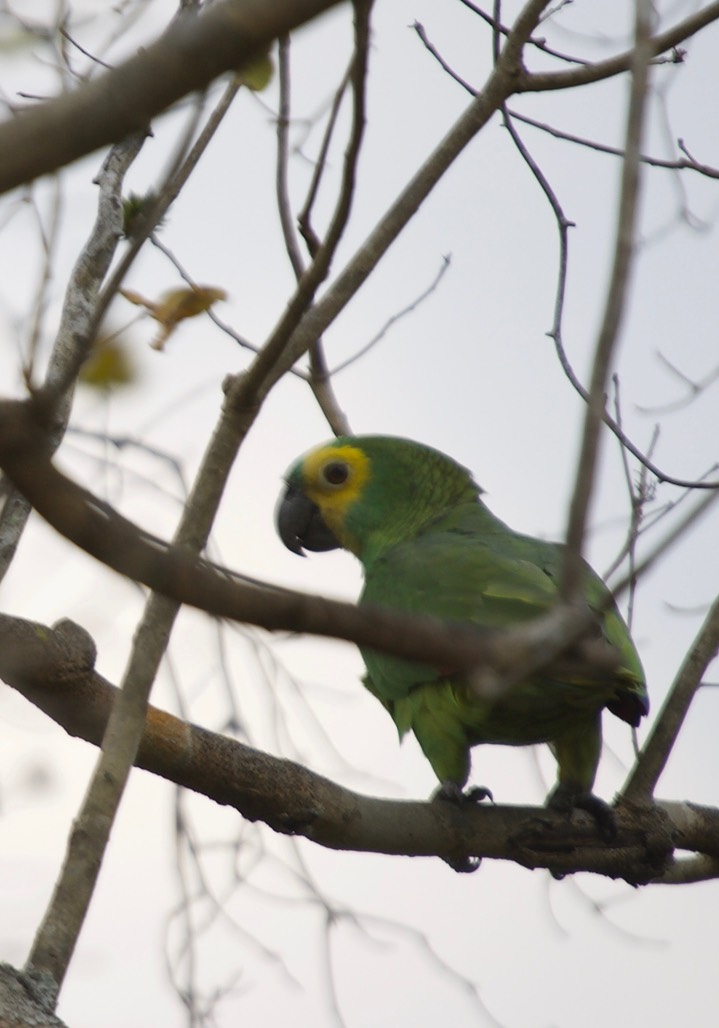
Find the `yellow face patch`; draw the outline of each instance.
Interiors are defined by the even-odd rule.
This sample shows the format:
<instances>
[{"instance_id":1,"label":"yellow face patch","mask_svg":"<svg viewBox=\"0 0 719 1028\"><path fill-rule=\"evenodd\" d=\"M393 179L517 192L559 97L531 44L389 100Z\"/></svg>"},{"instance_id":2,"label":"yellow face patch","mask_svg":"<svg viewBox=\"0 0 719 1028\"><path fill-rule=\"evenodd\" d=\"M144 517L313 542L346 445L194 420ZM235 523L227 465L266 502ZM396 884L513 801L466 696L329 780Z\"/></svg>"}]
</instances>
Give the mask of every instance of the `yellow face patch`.
<instances>
[{"instance_id":1,"label":"yellow face patch","mask_svg":"<svg viewBox=\"0 0 719 1028\"><path fill-rule=\"evenodd\" d=\"M362 450L351 445L325 446L309 454L305 459L302 469L305 493L310 500L316 504L329 528L344 542L346 538L344 523L347 510L360 496L371 473L370 460Z\"/></svg>"}]
</instances>

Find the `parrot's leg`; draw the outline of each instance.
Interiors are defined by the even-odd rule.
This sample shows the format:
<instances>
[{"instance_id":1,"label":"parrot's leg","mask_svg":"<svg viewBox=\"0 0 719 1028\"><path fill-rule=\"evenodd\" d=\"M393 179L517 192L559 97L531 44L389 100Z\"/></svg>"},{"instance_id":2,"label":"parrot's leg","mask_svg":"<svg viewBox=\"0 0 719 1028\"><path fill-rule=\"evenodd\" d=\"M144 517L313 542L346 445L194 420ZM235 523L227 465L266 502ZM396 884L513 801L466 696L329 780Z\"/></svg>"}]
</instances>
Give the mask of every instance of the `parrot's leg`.
<instances>
[{"instance_id":1,"label":"parrot's leg","mask_svg":"<svg viewBox=\"0 0 719 1028\"><path fill-rule=\"evenodd\" d=\"M604 840L609 842L616 837L617 832L614 812L608 804L593 794L592 789L601 750L601 710L551 742L551 747L558 762L558 782L547 798L547 806L553 809L566 812L576 809L584 810L592 816Z\"/></svg>"},{"instance_id":2,"label":"parrot's leg","mask_svg":"<svg viewBox=\"0 0 719 1028\"><path fill-rule=\"evenodd\" d=\"M610 805L590 791L578 791L569 784L560 783L550 792L546 802L547 807L562 812L570 813L575 809L583 810L590 814L594 820L601 835L605 842L611 842L616 838L617 832L615 813Z\"/></svg>"},{"instance_id":3,"label":"parrot's leg","mask_svg":"<svg viewBox=\"0 0 719 1028\"><path fill-rule=\"evenodd\" d=\"M452 804L461 810L487 799L493 802L492 792L487 788L482 786L473 786L465 792L458 783L450 779L444 779L431 797L431 802L443 802ZM459 873L471 873L477 870L481 863L481 858L475 857L466 857L455 859L443 858L453 870Z\"/></svg>"},{"instance_id":4,"label":"parrot's leg","mask_svg":"<svg viewBox=\"0 0 719 1028\"><path fill-rule=\"evenodd\" d=\"M454 716L453 703L449 707L450 715L446 714L444 700L451 695L451 687L449 682L443 684L440 692L437 683L415 689L412 695L416 705L412 722L412 727L420 745L441 784L431 797L432 802L448 803L462 811L485 799L492 799L491 791L483 786L469 788L465 793L462 788L468 779L470 768L470 749L463 726ZM473 872L479 867L480 859L474 856L454 859L443 858L455 871L464 873ZM438 697L442 701L437 707Z\"/></svg>"}]
</instances>

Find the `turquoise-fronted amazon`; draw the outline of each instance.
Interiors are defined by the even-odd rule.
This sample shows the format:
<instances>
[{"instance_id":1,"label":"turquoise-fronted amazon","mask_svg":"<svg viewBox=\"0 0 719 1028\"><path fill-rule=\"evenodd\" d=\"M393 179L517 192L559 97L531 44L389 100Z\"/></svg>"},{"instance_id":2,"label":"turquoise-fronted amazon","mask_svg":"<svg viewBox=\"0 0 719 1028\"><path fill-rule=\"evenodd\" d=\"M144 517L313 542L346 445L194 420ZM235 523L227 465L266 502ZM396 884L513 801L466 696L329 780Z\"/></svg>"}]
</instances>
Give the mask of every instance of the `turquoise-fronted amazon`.
<instances>
[{"instance_id":1,"label":"turquoise-fronted amazon","mask_svg":"<svg viewBox=\"0 0 719 1028\"><path fill-rule=\"evenodd\" d=\"M277 512L278 531L285 545L298 554L342 547L356 555L363 565L365 582L360 601L492 628L511 626L545 613L557 599L564 547L514 532L488 510L470 473L450 458L426 446L398 437L340 437L299 458L286 475L287 487ZM583 594L596 616L596 628L619 653L620 664L605 676L538 672L493 701L480 698L460 673L399 659L368 649L361 650L368 674L364 684L391 714L401 738L411 728L447 794L458 793L468 780L471 747L483 743L514 745L549 743L558 763L558 781L547 802L562 810L577 806L591 811L603 827L613 824L607 807L591 793L601 750L601 718L604 707L634 727L649 710L642 665L625 625L601 578L586 564Z\"/></svg>"}]
</instances>

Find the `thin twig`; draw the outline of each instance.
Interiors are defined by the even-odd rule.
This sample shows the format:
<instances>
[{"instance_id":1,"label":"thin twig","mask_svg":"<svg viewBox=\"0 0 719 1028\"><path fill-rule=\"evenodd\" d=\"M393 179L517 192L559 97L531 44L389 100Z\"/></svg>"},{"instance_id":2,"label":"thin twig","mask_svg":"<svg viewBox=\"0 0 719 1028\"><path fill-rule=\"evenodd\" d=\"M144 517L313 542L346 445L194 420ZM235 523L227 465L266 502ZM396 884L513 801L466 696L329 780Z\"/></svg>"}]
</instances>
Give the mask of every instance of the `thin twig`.
<instances>
[{"instance_id":1,"label":"thin twig","mask_svg":"<svg viewBox=\"0 0 719 1028\"><path fill-rule=\"evenodd\" d=\"M673 413L685 407L716 382L719 378L719 366L715 368L697 382L686 375L667 358L661 351L657 351L657 359L677 378L687 387L687 396L666 404L650 406L636 404L636 409L644 414L666 414Z\"/></svg>"},{"instance_id":2,"label":"thin twig","mask_svg":"<svg viewBox=\"0 0 719 1028\"><path fill-rule=\"evenodd\" d=\"M687 533L690 528L700 520L719 499L719 492L713 491L704 496L674 527L661 541L616 584L612 586L612 596L617 597L630 587L635 578L639 579L665 555L678 539Z\"/></svg>"},{"instance_id":3,"label":"thin twig","mask_svg":"<svg viewBox=\"0 0 719 1028\"><path fill-rule=\"evenodd\" d=\"M529 36L528 44L548 55L564 62L576 65L585 65L589 62L571 55L565 54L548 46L545 39ZM492 16L470 0L459 0L462 4L478 16L492 29L494 34L509 35L510 29L499 21L496 16Z\"/></svg>"},{"instance_id":4,"label":"thin twig","mask_svg":"<svg viewBox=\"0 0 719 1028\"><path fill-rule=\"evenodd\" d=\"M632 577L626 607L626 621L631 631L634 602L637 581L636 570L636 547L644 517L645 504L654 495L654 483L649 482L646 466L641 465L639 479L635 486L626 449L620 444L619 448L628 493L630 500L630 520L625 541L614 561L603 577L607 579L622 563L624 559L628 559L629 573ZM615 416L618 426L622 428L619 379L615 373L613 380L615 395ZM659 436L659 429L656 425L647 453L652 454Z\"/></svg>"},{"instance_id":5,"label":"thin twig","mask_svg":"<svg viewBox=\"0 0 719 1028\"><path fill-rule=\"evenodd\" d=\"M647 98L649 61L652 55L651 34L653 7L651 0L637 0L632 80L626 130L624 159L613 262L603 317L596 346L573 495L571 500L567 531L567 546L560 592L566 600L578 594L583 579L582 554L588 512L593 492L601 429L604 419L604 400L607 379L624 312L632 265L639 190L639 157L642 129Z\"/></svg>"},{"instance_id":6,"label":"thin twig","mask_svg":"<svg viewBox=\"0 0 719 1028\"><path fill-rule=\"evenodd\" d=\"M102 292L95 315L94 332L98 330L107 309L114 298L143 245L164 218L205 149L236 93L238 86L233 82L228 88L195 144L191 146L191 142L203 113L206 94L200 95L196 100L164 181L158 190L155 198L133 229L128 247Z\"/></svg>"},{"instance_id":7,"label":"thin twig","mask_svg":"<svg viewBox=\"0 0 719 1028\"><path fill-rule=\"evenodd\" d=\"M522 49L528 35L536 25L547 0L528 0L517 19L497 67L492 70L483 88L398 196L378 224L320 299L298 319L298 308L306 306L304 296L296 297L273 331L262 353L244 375L230 387L232 401L243 409L260 402L279 379L326 329L356 293L384 254L417 211L451 164L490 119L500 104L513 92ZM314 289L314 282L309 282L308 287Z\"/></svg>"},{"instance_id":8,"label":"thin twig","mask_svg":"<svg viewBox=\"0 0 719 1028\"><path fill-rule=\"evenodd\" d=\"M307 270L299 248L291 213L288 184L288 162L289 158L288 131L290 120L290 79L289 40L280 40L280 102L277 126L277 154L276 191L285 246L297 280L300 281ZM364 95L366 84L366 60L358 62L356 47L367 44L367 25L360 31L356 20L355 51L350 69L337 93L331 112L323 146L303 213L300 218L301 231L311 257L314 262L321 248L320 241L310 226L309 213L318 188L339 106L339 99L350 76L355 89L359 87ZM340 407L331 384L331 377L327 367L322 341L319 337L310 345L309 356L310 369L308 381L318 403L335 435L349 434L350 430L348 419ZM358 64L365 69L358 84L353 71ZM357 105L354 106L355 116L350 136L357 132ZM360 108L362 116L359 120L361 134L363 124L364 98ZM354 164L359 156L359 144L354 149ZM347 204L345 224L349 217L351 207ZM338 204L343 203L341 190ZM344 183L349 179L345 174Z\"/></svg>"},{"instance_id":9,"label":"thin twig","mask_svg":"<svg viewBox=\"0 0 719 1028\"><path fill-rule=\"evenodd\" d=\"M435 45L431 42L423 25L419 22L415 21L412 27L422 42L424 46L435 59L446 73L466 91L472 96L476 95L476 90L452 68L448 62L442 56Z\"/></svg>"},{"instance_id":10,"label":"thin twig","mask_svg":"<svg viewBox=\"0 0 719 1028\"><path fill-rule=\"evenodd\" d=\"M602 413L602 420L627 450L660 482L688 489L711 490L719 489L719 479L706 480L701 478L689 479L670 474L661 468L626 435L613 417L604 409ZM566 376L574 388L585 402L589 403L589 393L578 378L566 354L561 335L552 331L547 334L553 339L560 364Z\"/></svg>"},{"instance_id":11,"label":"thin twig","mask_svg":"<svg viewBox=\"0 0 719 1028\"><path fill-rule=\"evenodd\" d=\"M406 306L389 317L375 335L357 351L351 356L334 367L330 373L333 377L362 358L382 340L396 323L417 309L438 287L443 277L450 267L451 255L445 255L442 259L442 264L430 284Z\"/></svg>"},{"instance_id":12,"label":"thin twig","mask_svg":"<svg viewBox=\"0 0 719 1028\"><path fill-rule=\"evenodd\" d=\"M32 203L32 208L37 217L43 245L43 257L40 276L33 305L33 318L26 350L24 374L26 382L33 383L36 356L43 334L43 319L46 313L47 291L53 272L52 262L59 236L59 225L63 196L60 177L54 176L52 182L52 192L49 224L46 232L35 199Z\"/></svg>"},{"instance_id":13,"label":"thin twig","mask_svg":"<svg viewBox=\"0 0 719 1028\"><path fill-rule=\"evenodd\" d=\"M255 354L259 352L259 347L251 342L218 316L212 306L205 313L215 325L241 347ZM185 282L190 286L194 288L199 285L182 264L174 253L161 239L154 231L150 237L150 241L154 247L160 251L171 263ZM294 370L298 377L305 378L304 373Z\"/></svg>"},{"instance_id":14,"label":"thin twig","mask_svg":"<svg viewBox=\"0 0 719 1028\"><path fill-rule=\"evenodd\" d=\"M590 395L578 378L568 359L562 338L562 320L568 268L568 229L575 224L566 218L558 199L538 165L532 158L512 123L516 119L556 137L623 158L626 150L602 145L588 139L571 135L521 114L505 105L503 109L504 122L521 154L537 179L555 213L560 237L559 269L555 297L553 326L547 334L554 342L561 366L570 383L586 404ZM631 452L641 464L661 482L685 488L713 489L719 487L719 481L704 481L700 479L687 479L670 474L659 467L624 432L619 424L605 409L602 415L604 422L625 448ZM699 163L688 152L686 161L666 161L642 155L637 159L648 165L671 169L686 168L700 172L710 177L719 177L719 170ZM447 73L471 95L476 96L477 90L455 73L429 40L424 29L418 22L414 27L423 43ZM488 15L483 15L490 25L498 24ZM684 151L681 139L678 144Z\"/></svg>"},{"instance_id":15,"label":"thin twig","mask_svg":"<svg viewBox=\"0 0 719 1028\"><path fill-rule=\"evenodd\" d=\"M285 247L296 278L300 278L306 269L301 255L291 212L288 183L288 173L289 153L288 136L290 121L290 37L284 37L279 40L278 54L279 104L277 123L276 192L278 209Z\"/></svg>"},{"instance_id":16,"label":"thin twig","mask_svg":"<svg viewBox=\"0 0 719 1028\"><path fill-rule=\"evenodd\" d=\"M342 102L350 82L353 69L354 57L353 57L334 95L318 155L314 163L313 173L304 204L298 215L298 225L308 247L310 253L315 253L319 245L319 238L312 225L312 214L319 192L322 179L327 166L328 155Z\"/></svg>"},{"instance_id":17,"label":"thin twig","mask_svg":"<svg viewBox=\"0 0 719 1028\"><path fill-rule=\"evenodd\" d=\"M670 755L695 695L701 684L704 671L719 652L719 597L714 602L695 640L682 663L642 751L621 792L621 797L629 803L644 804L651 802L658 781Z\"/></svg>"},{"instance_id":18,"label":"thin twig","mask_svg":"<svg viewBox=\"0 0 719 1028\"><path fill-rule=\"evenodd\" d=\"M70 34L66 27L60 26L58 31L60 36L68 42L80 53L89 59L94 67L101 67L107 70L111 70L112 66L82 46L77 39ZM82 79L90 76L78 76Z\"/></svg>"},{"instance_id":19,"label":"thin twig","mask_svg":"<svg viewBox=\"0 0 719 1028\"><path fill-rule=\"evenodd\" d=\"M513 118L556 138L579 145L591 150L624 159L625 153L623 149L606 144L562 130L512 109L509 113ZM639 158L640 162L649 166L672 171L690 170L715 179L719 178L719 169L707 164L703 164L690 157L672 160L655 157L647 154L640 154Z\"/></svg>"}]
</instances>

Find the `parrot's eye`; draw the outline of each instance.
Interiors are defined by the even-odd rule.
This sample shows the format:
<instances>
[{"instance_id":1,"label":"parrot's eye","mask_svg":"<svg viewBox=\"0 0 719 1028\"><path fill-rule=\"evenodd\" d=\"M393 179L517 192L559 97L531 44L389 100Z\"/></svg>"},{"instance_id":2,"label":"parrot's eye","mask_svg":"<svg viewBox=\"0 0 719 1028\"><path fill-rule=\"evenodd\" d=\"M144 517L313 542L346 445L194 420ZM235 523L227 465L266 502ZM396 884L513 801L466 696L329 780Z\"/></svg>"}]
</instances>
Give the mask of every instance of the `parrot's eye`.
<instances>
[{"instance_id":1,"label":"parrot's eye","mask_svg":"<svg viewBox=\"0 0 719 1028\"><path fill-rule=\"evenodd\" d=\"M341 461L331 461L324 466L321 471L321 476L326 484L333 487L338 487L344 484L349 478L350 470L347 464Z\"/></svg>"}]
</instances>

